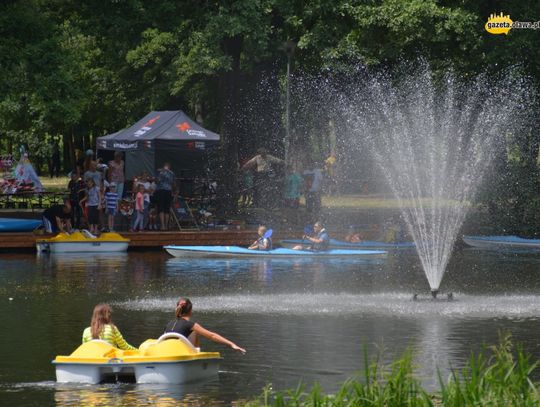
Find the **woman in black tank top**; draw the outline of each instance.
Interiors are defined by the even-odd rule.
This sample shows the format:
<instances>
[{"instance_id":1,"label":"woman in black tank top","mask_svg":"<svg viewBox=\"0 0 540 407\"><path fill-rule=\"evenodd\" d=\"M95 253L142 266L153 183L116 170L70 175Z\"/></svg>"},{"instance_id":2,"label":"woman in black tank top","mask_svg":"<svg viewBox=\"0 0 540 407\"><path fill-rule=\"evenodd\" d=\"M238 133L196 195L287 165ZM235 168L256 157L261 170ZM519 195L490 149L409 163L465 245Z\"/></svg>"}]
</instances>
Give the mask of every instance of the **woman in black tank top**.
<instances>
[{"instance_id":1,"label":"woman in black tank top","mask_svg":"<svg viewBox=\"0 0 540 407\"><path fill-rule=\"evenodd\" d=\"M240 347L231 341L223 337L218 334L205 329L200 324L190 321L193 307L192 302L186 298L182 298L177 303L175 311L176 318L168 323L165 328L164 333L174 332L182 335L190 340L195 347L200 347L200 336L203 336L210 340L230 347L234 350L238 351L244 354L246 350Z\"/></svg>"}]
</instances>

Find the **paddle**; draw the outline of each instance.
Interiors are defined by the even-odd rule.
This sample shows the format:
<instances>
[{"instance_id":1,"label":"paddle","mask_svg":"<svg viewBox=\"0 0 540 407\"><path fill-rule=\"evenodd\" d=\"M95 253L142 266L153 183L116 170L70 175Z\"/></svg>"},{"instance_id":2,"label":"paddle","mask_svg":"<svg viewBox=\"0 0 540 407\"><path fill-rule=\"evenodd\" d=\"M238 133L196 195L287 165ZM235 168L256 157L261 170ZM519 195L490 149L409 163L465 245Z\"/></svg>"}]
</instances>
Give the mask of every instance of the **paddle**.
<instances>
[{"instance_id":1,"label":"paddle","mask_svg":"<svg viewBox=\"0 0 540 407\"><path fill-rule=\"evenodd\" d=\"M267 239L271 237L273 233L273 231L274 230L270 229L268 230L267 230L263 236L263 239Z\"/></svg>"},{"instance_id":2,"label":"paddle","mask_svg":"<svg viewBox=\"0 0 540 407\"><path fill-rule=\"evenodd\" d=\"M272 229L268 229L265 233L262 238L264 239L268 239L271 238L272 234L273 234L273 230ZM270 246L268 250L270 250L272 249L272 245L270 243Z\"/></svg>"},{"instance_id":3,"label":"paddle","mask_svg":"<svg viewBox=\"0 0 540 407\"><path fill-rule=\"evenodd\" d=\"M304 234L302 240L302 245L304 244L305 240L305 236L312 234L313 230L313 227L311 225L307 225L304 229Z\"/></svg>"}]
</instances>

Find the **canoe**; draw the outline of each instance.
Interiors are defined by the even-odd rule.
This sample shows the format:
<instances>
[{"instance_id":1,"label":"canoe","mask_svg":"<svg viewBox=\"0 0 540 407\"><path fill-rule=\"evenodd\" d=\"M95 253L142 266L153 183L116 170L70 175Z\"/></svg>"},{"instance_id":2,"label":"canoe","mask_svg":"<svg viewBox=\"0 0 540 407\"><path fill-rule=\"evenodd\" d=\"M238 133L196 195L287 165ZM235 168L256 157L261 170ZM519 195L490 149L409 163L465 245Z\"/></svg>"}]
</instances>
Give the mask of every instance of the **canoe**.
<instances>
[{"instance_id":1,"label":"canoe","mask_svg":"<svg viewBox=\"0 0 540 407\"><path fill-rule=\"evenodd\" d=\"M88 231L84 230L81 232L75 232L71 234L60 233L52 238L36 239L36 248L38 252L63 253L90 253L97 252L102 253L123 252L127 250L130 240L123 237L116 233L103 233L98 237L91 235Z\"/></svg>"},{"instance_id":2,"label":"canoe","mask_svg":"<svg viewBox=\"0 0 540 407\"><path fill-rule=\"evenodd\" d=\"M202 352L181 335L176 333L166 333L156 340L150 339L146 341L136 350L121 350L102 340L92 340L81 345L70 355L64 356L58 355L52 362L55 366L57 383L80 383L97 384L112 379L118 381L123 379L141 384L181 384L217 377L221 355L217 352Z\"/></svg>"},{"instance_id":3,"label":"canoe","mask_svg":"<svg viewBox=\"0 0 540 407\"><path fill-rule=\"evenodd\" d=\"M0 218L0 232L23 232L32 231L42 225L42 221L40 220L29 219L7 218Z\"/></svg>"},{"instance_id":4,"label":"canoe","mask_svg":"<svg viewBox=\"0 0 540 407\"><path fill-rule=\"evenodd\" d=\"M342 241L334 239L330 239L329 248L332 249L401 249L414 248L415 244L411 242L390 243L377 241L365 241L353 243L352 242ZM291 248L297 245L307 244L305 240L297 239L288 239L280 241L281 246L287 248Z\"/></svg>"},{"instance_id":5,"label":"canoe","mask_svg":"<svg viewBox=\"0 0 540 407\"><path fill-rule=\"evenodd\" d=\"M324 258L333 257L354 257L383 258L387 256L387 252L378 250L359 250L335 249L324 251L295 250L283 248L280 248L267 251L261 250L250 250L242 247L234 246L172 246L164 246L164 249L170 254L176 257L252 257L265 258L270 257L285 258L320 257Z\"/></svg>"},{"instance_id":6,"label":"canoe","mask_svg":"<svg viewBox=\"0 0 540 407\"><path fill-rule=\"evenodd\" d=\"M540 249L540 239L527 239L516 236L463 236L464 243L474 247L488 249L506 250L517 249L524 249L529 250Z\"/></svg>"}]
</instances>

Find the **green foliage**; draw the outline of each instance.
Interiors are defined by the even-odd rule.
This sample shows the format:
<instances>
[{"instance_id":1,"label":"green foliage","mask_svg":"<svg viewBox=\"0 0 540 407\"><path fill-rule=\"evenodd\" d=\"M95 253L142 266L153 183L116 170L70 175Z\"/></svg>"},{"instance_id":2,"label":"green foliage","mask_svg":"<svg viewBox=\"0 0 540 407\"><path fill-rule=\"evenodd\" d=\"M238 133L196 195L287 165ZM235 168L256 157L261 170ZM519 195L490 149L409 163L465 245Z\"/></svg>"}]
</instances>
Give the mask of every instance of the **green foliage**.
<instances>
[{"instance_id":1,"label":"green foliage","mask_svg":"<svg viewBox=\"0 0 540 407\"><path fill-rule=\"evenodd\" d=\"M20 141L37 147L39 155L46 156L46 144L53 136L62 138L64 148L93 146L96 137L123 128L151 110L182 109L204 121L204 125L222 134L226 146L222 149L225 174L235 167L238 159L247 156L261 144L280 151L283 138L283 98L252 92L266 75L275 78L268 81L281 93L287 57L282 46L287 41L298 43L292 59L294 71L318 73L326 69L337 73L356 69L358 65L391 67L405 59L421 56L438 72L450 67L464 76L499 70L518 63L537 91L540 83L540 41L535 30L512 30L507 37L487 34L483 27L489 14L502 11L521 21L534 21L540 14L540 2L532 0L510 0L497 9L488 1L388 0L240 0L211 2L164 0L157 2L149 0L13 0L0 3L0 51L3 56L0 66L0 151L16 149ZM333 118L324 116L318 106L305 108L293 94L293 135L295 144L313 146L306 156L327 154L328 145L341 145L342 132L332 128ZM521 165L527 167L539 157L540 133L535 129L512 142ZM521 187L518 192L530 202L538 202L539 196ZM264 104L264 119L252 107ZM532 179L532 174L516 171L516 175ZM498 200L491 194L484 202ZM338 140L323 140L330 134ZM244 125L257 120L264 124ZM494 205L505 206L503 200Z\"/></svg>"},{"instance_id":2,"label":"green foliage","mask_svg":"<svg viewBox=\"0 0 540 407\"><path fill-rule=\"evenodd\" d=\"M424 407L439 406L457 407L466 406L537 406L540 401L537 386L533 381L534 374L539 362L533 363L520 346L514 348L509 336L504 336L498 345L471 356L461 372L453 371L447 381L440 377L440 391L430 394L422 389L419 381L414 377L411 353L407 353L389 366L381 366L377 359L373 364L367 363L363 373L363 377L347 380L335 394L325 394L317 384L307 393L301 384L296 389L283 392L273 391L271 386L267 386L259 398L246 403L246 407L268 406L279 407L298 407L383 406L387 407L398 406L420 406Z\"/></svg>"}]
</instances>

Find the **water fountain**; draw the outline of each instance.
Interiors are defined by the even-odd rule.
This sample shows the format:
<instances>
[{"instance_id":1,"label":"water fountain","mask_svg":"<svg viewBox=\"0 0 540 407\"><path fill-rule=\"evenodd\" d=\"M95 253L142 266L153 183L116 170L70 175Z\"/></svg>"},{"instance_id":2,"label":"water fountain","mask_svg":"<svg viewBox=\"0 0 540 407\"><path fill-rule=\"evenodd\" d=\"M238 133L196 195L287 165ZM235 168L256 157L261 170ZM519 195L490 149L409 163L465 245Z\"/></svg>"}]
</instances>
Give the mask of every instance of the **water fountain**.
<instances>
[{"instance_id":1,"label":"water fountain","mask_svg":"<svg viewBox=\"0 0 540 407\"><path fill-rule=\"evenodd\" d=\"M495 155L504 145L505 138L519 131L530 99L525 80L514 69L499 75L495 78L485 75L464 79L450 72L436 76L426 63L420 62L416 67L402 66L397 75L387 73L368 75L363 85L344 95L341 102L357 139L366 144L386 181L398 201L402 217L414 241L434 299L436 298L459 231L472 204L475 192L488 171Z\"/></svg>"}]
</instances>

